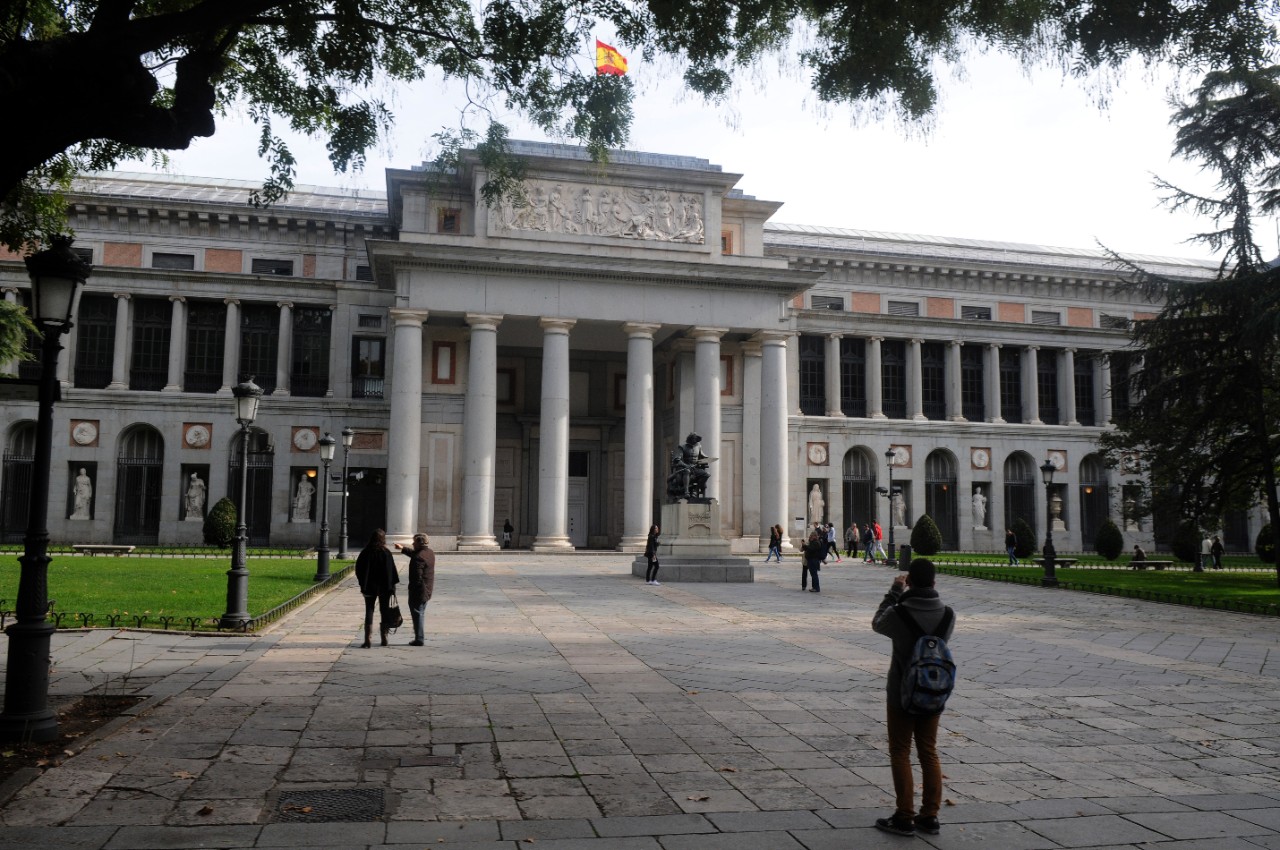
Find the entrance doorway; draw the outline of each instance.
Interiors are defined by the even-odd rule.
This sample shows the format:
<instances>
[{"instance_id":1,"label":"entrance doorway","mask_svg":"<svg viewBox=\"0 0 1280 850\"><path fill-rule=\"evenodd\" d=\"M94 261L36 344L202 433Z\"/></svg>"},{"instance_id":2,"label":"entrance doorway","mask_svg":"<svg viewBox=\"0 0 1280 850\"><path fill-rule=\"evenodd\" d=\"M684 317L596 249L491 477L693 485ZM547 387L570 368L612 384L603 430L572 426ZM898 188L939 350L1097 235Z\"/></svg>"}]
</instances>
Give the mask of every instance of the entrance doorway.
<instances>
[{"instance_id":1,"label":"entrance doorway","mask_svg":"<svg viewBox=\"0 0 1280 850\"><path fill-rule=\"evenodd\" d=\"M590 454L586 451L570 451L567 487L567 533L570 543L576 548L585 548L588 544L588 507Z\"/></svg>"}]
</instances>

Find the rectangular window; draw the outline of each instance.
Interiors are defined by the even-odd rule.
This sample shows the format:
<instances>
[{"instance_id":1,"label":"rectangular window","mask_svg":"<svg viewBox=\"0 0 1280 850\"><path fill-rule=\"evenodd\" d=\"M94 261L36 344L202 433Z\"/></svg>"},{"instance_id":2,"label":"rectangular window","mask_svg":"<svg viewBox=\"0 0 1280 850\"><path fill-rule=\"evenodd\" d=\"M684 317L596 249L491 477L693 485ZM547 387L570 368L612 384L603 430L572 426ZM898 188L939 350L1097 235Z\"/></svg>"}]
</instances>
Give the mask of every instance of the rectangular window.
<instances>
[{"instance_id":1,"label":"rectangular window","mask_svg":"<svg viewBox=\"0 0 1280 850\"><path fill-rule=\"evenodd\" d=\"M1058 393L1058 360L1057 351L1041 349L1037 361L1037 394L1040 418L1043 423L1052 425L1061 424Z\"/></svg>"},{"instance_id":2,"label":"rectangular window","mask_svg":"<svg viewBox=\"0 0 1280 850\"><path fill-rule=\"evenodd\" d=\"M1086 354L1082 355L1078 353L1075 359L1075 369L1074 392L1076 407L1076 419L1082 425L1092 426L1097 424L1094 398L1095 394L1094 375L1094 366L1096 354Z\"/></svg>"},{"instance_id":3,"label":"rectangular window","mask_svg":"<svg viewBox=\"0 0 1280 850\"><path fill-rule=\"evenodd\" d=\"M157 253L152 254L152 268L156 269L179 270L195 270L195 258L194 254L172 253Z\"/></svg>"},{"instance_id":4,"label":"rectangular window","mask_svg":"<svg viewBox=\"0 0 1280 850\"><path fill-rule=\"evenodd\" d=\"M512 368L497 368L496 373L496 403L504 405L513 405L515 401L516 370Z\"/></svg>"},{"instance_id":5,"label":"rectangular window","mask_svg":"<svg viewBox=\"0 0 1280 850\"><path fill-rule=\"evenodd\" d=\"M734 392L734 384L733 355L722 355L720 359L720 393L722 397L731 397Z\"/></svg>"},{"instance_id":6,"label":"rectangular window","mask_svg":"<svg viewBox=\"0 0 1280 850\"><path fill-rule=\"evenodd\" d=\"M999 368L999 375L1001 399L1000 417L1010 423L1019 423L1023 422L1022 411L1021 350L1007 347L1000 349Z\"/></svg>"},{"instance_id":7,"label":"rectangular window","mask_svg":"<svg viewBox=\"0 0 1280 850\"><path fill-rule=\"evenodd\" d=\"M731 230L722 230L721 235L721 253L724 255L731 255L735 253L734 249L733 234Z\"/></svg>"},{"instance_id":8,"label":"rectangular window","mask_svg":"<svg viewBox=\"0 0 1280 850\"><path fill-rule=\"evenodd\" d=\"M193 300L188 302L187 321L187 350L183 385L184 391L194 393L214 393L221 387L226 339L226 316L227 306L222 302Z\"/></svg>"},{"instance_id":9,"label":"rectangular window","mask_svg":"<svg viewBox=\"0 0 1280 850\"><path fill-rule=\"evenodd\" d=\"M372 282L374 279L373 271L371 266L366 264L356 265L356 281Z\"/></svg>"},{"instance_id":10,"label":"rectangular window","mask_svg":"<svg viewBox=\"0 0 1280 850\"><path fill-rule=\"evenodd\" d=\"M961 362L961 388L962 414L967 420L978 422L986 419L985 376L984 351L982 347L973 345L963 345L960 350Z\"/></svg>"},{"instance_id":11,"label":"rectangular window","mask_svg":"<svg viewBox=\"0 0 1280 850\"><path fill-rule=\"evenodd\" d=\"M276 376L279 335L279 308L269 304L241 304L241 333L239 366L237 382L251 379L267 393L273 392L276 386Z\"/></svg>"},{"instance_id":12,"label":"rectangular window","mask_svg":"<svg viewBox=\"0 0 1280 850\"><path fill-rule=\"evenodd\" d=\"M841 410L846 416L859 417L866 417L866 377L865 340L845 337L840 340L841 400Z\"/></svg>"},{"instance_id":13,"label":"rectangular window","mask_svg":"<svg viewBox=\"0 0 1280 850\"><path fill-rule=\"evenodd\" d=\"M385 339L380 337L357 337L353 339L352 368L352 398L383 398L385 389Z\"/></svg>"},{"instance_id":14,"label":"rectangular window","mask_svg":"<svg viewBox=\"0 0 1280 850\"><path fill-rule=\"evenodd\" d=\"M946 389L944 353L943 343L929 342L921 345L921 389L923 412L928 420L943 420L946 416Z\"/></svg>"},{"instance_id":15,"label":"rectangular window","mask_svg":"<svg viewBox=\"0 0 1280 850\"><path fill-rule=\"evenodd\" d=\"M435 384L454 384L456 380L455 374L456 364L456 342L434 342L432 349L432 379Z\"/></svg>"},{"instance_id":16,"label":"rectangular window","mask_svg":"<svg viewBox=\"0 0 1280 850\"><path fill-rule=\"evenodd\" d=\"M961 305L961 318L965 320L988 321L992 320L992 308L983 306Z\"/></svg>"},{"instance_id":17,"label":"rectangular window","mask_svg":"<svg viewBox=\"0 0 1280 850\"><path fill-rule=\"evenodd\" d=\"M134 298L133 303L133 339L129 386L131 390L156 391L163 389L167 381L172 317L172 307L168 299L148 298Z\"/></svg>"},{"instance_id":18,"label":"rectangular window","mask_svg":"<svg viewBox=\"0 0 1280 850\"><path fill-rule=\"evenodd\" d=\"M285 260L254 258L251 262L251 273L262 275L278 275L289 276L293 275L293 261Z\"/></svg>"},{"instance_id":19,"label":"rectangular window","mask_svg":"<svg viewBox=\"0 0 1280 850\"><path fill-rule=\"evenodd\" d=\"M357 324L359 328L381 329L383 326L383 320L381 315L377 314L359 314Z\"/></svg>"},{"instance_id":20,"label":"rectangular window","mask_svg":"<svg viewBox=\"0 0 1280 850\"><path fill-rule=\"evenodd\" d=\"M905 342L898 340L881 342L882 360L882 390L883 412L888 419L905 419L907 415Z\"/></svg>"},{"instance_id":21,"label":"rectangular window","mask_svg":"<svg viewBox=\"0 0 1280 850\"><path fill-rule=\"evenodd\" d=\"M100 389L107 387L111 380L114 354L115 320L116 306L114 297L105 294L85 293L80 298L75 325L77 336L74 385L79 388Z\"/></svg>"},{"instance_id":22,"label":"rectangular window","mask_svg":"<svg viewBox=\"0 0 1280 850\"><path fill-rule=\"evenodd\" d=\"M916 302L888 300L887 305L887 311L889 315L913 317L920 315L920 304Z\"/></svg>"},{"instance_id":23,"label":"rectangular window","mask_svg":"<svg viewBox=\"0 0 1280 850\"><path fill-rule=\"evenodd\" d=\"M290 391L293 396L322 397L327 394L329 386L329 355L332 311L328 307L300 306L294 308L290 376Z\"/></svg>"},{"instance_id":24,"label":"rectangular window","mask_svg":"<svg viewBox=\"0 0 1280 850\"><path fill-rule=\"evenodd\" d=\"M439 208L437 220L438 228L438 232L443 233L460 233L461 211L455 208Z\"/></svg>"},{"instance_id":25,"label":"rectangular window","mask_svg":"<svg viewBox=\"0 0 1280 850\"><path fill-rule=\"evenodd\" d=\"M825 386L825 337L811 335L800 335L799 340L799 360L800 374L799 379L800 407L802 415L819 416L824 415L826 411Z\"/></svg>"},{"instance_id":26,"label":"rectangular window","mask_svg":"<svg viewBox=\"0 0 1280 850\"><path fill-rule=\"evenodd\" d=\"M1061 325L1061 314L1055 311L1031 310L1032 324L1039 325Z\"/></svg>"},{"instance_id":27,"label":"rectangular window","mask_svg":"<svg viewBox=\"0 0 1280 850\"><path fill-rule=\"evenodd\" d=\"M1099 319L1099 327L1104 329L1123 330L1128 330L1131 325L1131 321L1128 317L1112 315L1101 313Z\"/></svg>"},{"instance_id":28,"label":"rectangular window","mask_svg":"<svg viewBox=\"0 0 1280 850\"><path fill-rule=\"evenodd\" d=\"M843 297L833 296L811 295L811 309L820 309L844 310L845 306Z\"/></svg>"},{"instance_id":29,"label":"rectangular window","mask_svg":"<svg viewBox=\"0 0 1280 850\"><path fill-rule=\"evenodd\" d=\"M85 262L92 264L93 260L93 249L86 247L72 247L72 252Z\"/></svg>"},{"instance_id":30,"label":"rectangular window","mask_svg":"<svg viewBox=\"0 0 1280 850\"><path fill-rule=\"evenodd\" d=\"M1119 417L1123 414L1127 414L1131 406L1132 379L1130 370L1133 358L1129 352L1119 351L1109 352L1110 364L1110 393L1112 404L1112 417Z\"/></svg>"}]
</instances>

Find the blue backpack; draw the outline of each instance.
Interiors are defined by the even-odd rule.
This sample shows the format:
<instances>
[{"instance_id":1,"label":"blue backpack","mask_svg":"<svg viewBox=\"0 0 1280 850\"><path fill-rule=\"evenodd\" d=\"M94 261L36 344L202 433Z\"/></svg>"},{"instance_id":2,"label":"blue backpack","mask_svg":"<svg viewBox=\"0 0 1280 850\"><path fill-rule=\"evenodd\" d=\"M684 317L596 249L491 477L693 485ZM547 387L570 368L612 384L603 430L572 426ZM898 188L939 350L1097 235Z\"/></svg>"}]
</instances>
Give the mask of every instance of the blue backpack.
<instances>
[{"instance_id":1,"label":"blue backpack","mask_svg":"<svg viewBox=\"0 0 1280 850\"><path fill-rule=\"evenodd\" d=\"M949 630L954 620L954 612L948 607L944 609L944 615L934 634L926 634L917 622L903 606L899 605L894 607L899 617L912 631L916 639L910 659L902 672L900 702L903 711L912 716L932 716L942 713L955 685L955 665L945 639L940 636Z\"/></svg>"}]
</instances>

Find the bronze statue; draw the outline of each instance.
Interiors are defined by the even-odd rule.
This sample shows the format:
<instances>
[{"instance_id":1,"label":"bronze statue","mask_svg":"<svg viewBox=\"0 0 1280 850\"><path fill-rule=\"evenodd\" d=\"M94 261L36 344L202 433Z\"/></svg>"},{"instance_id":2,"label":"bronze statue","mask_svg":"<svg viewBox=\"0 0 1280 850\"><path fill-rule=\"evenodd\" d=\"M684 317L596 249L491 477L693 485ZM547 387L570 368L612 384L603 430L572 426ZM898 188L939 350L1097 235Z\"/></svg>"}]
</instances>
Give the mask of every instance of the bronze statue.
<instances>
[{"instance_id":1,"label":"bronze statue","mask_svg":"<svg viewBox=\"0 0 1280 850\"><path fill-rule=\"evenodd\" d=\"M709 463L717 459L703 454L700 444L702 438L697 433L690 433L687 437L685 443L673 451L671 463L671 471L667 480L667 493L671 499L706 499L706 483L710 477Z\"/></svg>"}]
</instances>

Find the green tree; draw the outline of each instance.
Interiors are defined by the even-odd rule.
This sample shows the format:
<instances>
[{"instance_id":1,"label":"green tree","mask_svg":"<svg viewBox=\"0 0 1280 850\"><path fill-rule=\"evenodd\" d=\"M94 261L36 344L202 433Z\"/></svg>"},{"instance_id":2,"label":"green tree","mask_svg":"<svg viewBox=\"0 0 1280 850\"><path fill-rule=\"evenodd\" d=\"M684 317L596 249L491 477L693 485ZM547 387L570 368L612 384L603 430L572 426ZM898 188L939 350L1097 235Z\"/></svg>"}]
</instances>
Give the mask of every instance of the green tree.
<instances>
[{"instance_id":1,"label":"green tree","mask_svg":"<svg viewBox=\"0 0 1280 850\"><path fill-rule=\"evenodd\" d=\"M1119 528L1112 519L1108 518L1103 521L1095 535L1094 544L1095 550L1102 556L1108 560L1115 560L1124 549L1124 538Z\"/></svg>"},{"instance_id":2,"label":"green tree","mask_svg":"<svg viewBox=\"0 0 1280 850\"><path fill-rule=\"evenodd\" d=\"M1027 522L1021 518L1016 518L1011 527L1016 537L1015 556L1019 559L1028 558L1038 550L1038 544L1035 534Z\"/></svg>"},{"instance_id":3,"label":"green tree","mask_svg":"<svg viewBox=\"0 0 1280 850\"><path fill-rule=\"evenodd\" d=\"M933 555L941 551L943 543L942 536L936 524L928 514L922 514L913 528L910 537L910 542L913 553L928 556Z\"/></svg>"},{"instance_id":4,"label":"green tree","mask_svg":"<svg viewBox=\"0 0 1280 850\"><path fill-rule=\"evenodd\" d=\"M1181 561L1189 563L1197 563L1200 557L1202 536L1194 522L1188 520L1180 523L1175 531L1171 544L1172 554Z\"/></svg>"},{"instance_id":5,"label":"green tree","mask_svg":"<svg viewBox=\"0 0 1280 850\"><path fill-rule=\"evenodd\" d=\"M203 526L203 537L206 544L224 548L230 545L235 538L237 523L237 513L235 504L229 497L224 497L216 502L205 518Z\"/></svg>"},{"instance_id":6,"label":"green tree","mask_svg":"<svg viewBox=\"0 0 1280 850\"><path fill-rule=\"evenodd\" d=\"M1259 532L1255 540L1255 552L1259 559L1266 563L1277 563L1277 556L1274 538L1272 532L1273 526L1268 522Z\"/></svg>"},{"instance_id":7,"label":"green tree","mask_svg":"<svg viewBox=\"0 0 1280 850\"><path fill-rule=\"evenodd\" d=\"M1280 213L1280 66L1255 71L1212 72L1173 117L1177 130L1176 154L1202 163L1218 179L1216 195L1194 194L1160 181L1171 206L1192 208L1212 220L1215 227L1192 238L1225 253L1218 275L1213 280L1181 280L1153 275L1132 265L1134 284L1163 306L1156 319L1136 323L1131 334L1139 367L1130 378L1139 398L1101 440L1114 463L1135 452L1151 481L1159 510L1203 526L1202 519L1249 507L1261 498L1266 502L1272 525L1280 528L1280 504L1276 492L1280 445L1274 437L1280 408L1280 270L1265 263L1252 233L1255 215Z\"/></svg>"}]
</instances>

